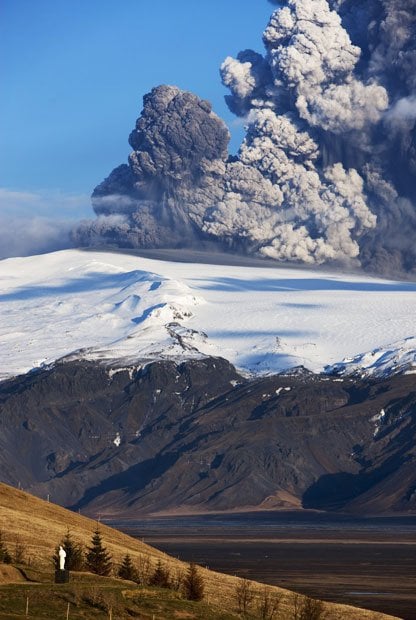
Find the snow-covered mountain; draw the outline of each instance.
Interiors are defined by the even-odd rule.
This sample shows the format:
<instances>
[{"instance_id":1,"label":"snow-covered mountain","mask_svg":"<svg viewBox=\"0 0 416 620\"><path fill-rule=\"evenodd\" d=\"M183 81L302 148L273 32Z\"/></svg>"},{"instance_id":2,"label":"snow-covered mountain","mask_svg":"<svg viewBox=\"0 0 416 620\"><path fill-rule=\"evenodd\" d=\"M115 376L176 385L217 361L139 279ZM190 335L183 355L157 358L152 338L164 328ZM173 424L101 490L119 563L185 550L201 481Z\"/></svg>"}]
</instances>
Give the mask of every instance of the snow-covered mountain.
<instances>
[{"instance_id":1,"label":"snow-covered mountain","mask_svg":"<svg viewBox=\"0 0 416 620\"><path fill-rule=\"evenodd\" d=\"M342 362L332 365L328 365L325 369L326 373L342 376L354 376L379 378L386 377L396 374L416 374L416 336L411 336L402 340L386 346L380 347L368 352L359 354L353 357L343 359Z\"/></svg>"},{"instance_id":2,"label":"snow-covered mountain","mask_svg":"<svg viewBox=\"0 0 416 620\"><path fill-rule=\"evenodd\" d=\"M197 358L206 355L225 357L241 371L252 373L271 373L302 365L315 372L321 371L378 376L416 368L416 328L414 320L416 309L416 283L377 279L362 275L354 275L280 267L252 267L163 261L112 252L68 250L34 257L8 259L0 262L0 378L4 379L50 364L63 357L105 361L112 365L130 365L144 360Z\"/></svg>"},{"instance_id":3,"label":"snow-covered mountain","mask_svg":"<svg viewBox=\"0 0 416 620\"><path fill-rule=\"evenodd\" d=\"M415 334L416 284L304 269L270 267L258 261L248 266L163 261L120 253L71 250L33 257L0 261L0 377L0 409L0 478L77 510L134 517L142 512L294 509L343 510L357 514L395 512L416 514L416 400L413 373L415 369ZM274 374L301 365L319 374L307 373L300 369Z\"/></svg>"}]
</instances>

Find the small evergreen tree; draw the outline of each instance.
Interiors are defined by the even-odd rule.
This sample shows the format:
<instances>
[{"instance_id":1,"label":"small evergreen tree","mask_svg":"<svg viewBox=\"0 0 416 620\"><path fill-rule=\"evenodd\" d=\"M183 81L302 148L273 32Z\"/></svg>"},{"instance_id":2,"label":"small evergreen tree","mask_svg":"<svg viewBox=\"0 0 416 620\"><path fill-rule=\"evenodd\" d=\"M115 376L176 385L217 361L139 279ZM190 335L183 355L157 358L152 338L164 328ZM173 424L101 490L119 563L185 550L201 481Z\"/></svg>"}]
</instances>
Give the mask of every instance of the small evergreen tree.
<instances>
[{"instance_id":1,"label":"small evergreen tree","mask_svg":"<svg viewBox=\"0 0 416 620\"><path fill-rule=\"evenodd\" d=\"M203 579L199 573L197 567L195 563L191 562L188 568L185 576L183 580L183 589L185 598L189 600L195 601L199 601L203 599L204 593L204 583Z\"/></svg>"},{"instance_id":2,"label":"small evergreen tree","mask_svg":"<svg viewBox=\"0 0 416 620\"><path fill-rule=\"evenodd\" d=\"M0 563L4 563L9 564L11 563L12 559L4 542L3 538L3 534L1 530L0 531Z\"/></svg>"},{"instance_id":3,"label":"small evergreen tree","mask_svg":"<svg viewBox=\"0 0 416 620\"><path fill-rule=\"evenodd\" d=\"M99 529L97 528L94 533L91 542L91 546L87 547L86 562L86 566L87 570L101 576L107 576L110 574L112 567L111 556L103 545L101 535Z\"/></svg>"},{"instance_id":4,"label":"small evergreen tree","mask_svg":"<svg viewBox=\"0 0 416 620\"><path fill-rule=\"evenodd\" d=\"M82 546L74 540L68 527L67 533L55 549L55 553L53 557L53 561L56 569L59 569L59 547L62 546L66 553L65 564L65 569L72 571L81 571L84 567L84 555Z\"/></svg>"},{"instance_id":5,"label":"small evergreen tree","mask_svg":"<svg viewBox=\"0 0 416 620\"><path fill-rule=\"evenodd\" d=\"M170 588L170 574L168 569L164 566L160 560L159 560L156 567L154 572L149 581L149 585L156 587L163 588Z\"/></svg>"},{"instance_id":6,"label":"small evergreen tree","mask_svg":"<svg viewBox=\"0 0 416 620\"><path fill-rule=\"evenodd\" d=\"M133 581L138 581L138 575L137 571L132 562L129 554L126 554L121 565L118 570L118 576L122 579Z\"/></svg>"}]
</instances>

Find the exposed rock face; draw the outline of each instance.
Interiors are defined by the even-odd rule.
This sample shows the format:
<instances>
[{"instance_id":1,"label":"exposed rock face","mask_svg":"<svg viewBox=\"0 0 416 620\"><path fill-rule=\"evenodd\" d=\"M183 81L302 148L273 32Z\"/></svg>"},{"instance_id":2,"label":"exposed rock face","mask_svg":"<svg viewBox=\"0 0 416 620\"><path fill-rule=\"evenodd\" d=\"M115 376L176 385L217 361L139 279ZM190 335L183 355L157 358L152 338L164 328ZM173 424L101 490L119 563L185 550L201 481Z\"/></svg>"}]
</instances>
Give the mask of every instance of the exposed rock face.
<instances>
[{"instance_id":1,"label":"exposed rock face","mask_svg":"<svg viewBox=\"0 0 416 620\"><path fill-rule=\"evenodd\" d=\"M253 380L243 379L225 359L209 358L182 363L156 362L142 368L110 369L91 363L69 362L1 384L0 474L2 481L23 487L44 497L48 492L55 502L97 514L131 515L175 508L213 510L300 507L359 512L416 511L415 435L416 429L416 393L414 376L401 376L382 381L365 382L316 376L301 372Z\"/></svg>"}]
</instances>

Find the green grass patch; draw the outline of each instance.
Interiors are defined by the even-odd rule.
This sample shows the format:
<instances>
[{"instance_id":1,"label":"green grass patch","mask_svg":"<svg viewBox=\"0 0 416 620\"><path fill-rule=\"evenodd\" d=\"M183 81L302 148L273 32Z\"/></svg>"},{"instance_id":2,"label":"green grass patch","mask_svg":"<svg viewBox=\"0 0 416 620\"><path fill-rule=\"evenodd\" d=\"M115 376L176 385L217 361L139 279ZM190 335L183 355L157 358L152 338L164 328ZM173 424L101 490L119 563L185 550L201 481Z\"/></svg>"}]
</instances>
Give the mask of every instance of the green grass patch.
<instances>
[{"instance_id":1,"label":"green grass patch","mask_svg":"<svg viewBox=\"0 0 416 620\"><path fill-rule=\"evenodd\" d=\"M18 584L9 584L0 586L0 620L6 620L30 618L34 620L42 620L46 618L55 620L66 619L69 604L69 620L100 620L109 619L111 610L113 620L126 620L134 618L144 620L150 620L154 617L158 620L234 620L240 616L222 610L206 601L194 602L184 600L178 592L164 589L138 586L112 578L104 578L84 573L72 573L70 584L64 584L23 582ZM39 575L44 581L45 573ZM29 611L26 617L27 601Z\"/></svg>"}]
</instances>

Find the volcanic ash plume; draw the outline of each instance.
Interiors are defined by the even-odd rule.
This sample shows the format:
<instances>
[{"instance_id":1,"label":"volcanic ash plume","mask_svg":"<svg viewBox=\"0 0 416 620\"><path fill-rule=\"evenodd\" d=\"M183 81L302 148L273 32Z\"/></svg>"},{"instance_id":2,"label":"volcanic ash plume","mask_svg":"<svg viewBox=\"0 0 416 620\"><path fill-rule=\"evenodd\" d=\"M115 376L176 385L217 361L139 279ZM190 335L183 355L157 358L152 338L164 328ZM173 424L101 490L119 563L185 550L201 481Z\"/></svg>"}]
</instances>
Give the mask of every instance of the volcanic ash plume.
<instances>
[{"instance_id":1,"label":"volcanic ash plume","mask_svg":"<svg viewBox=\"0 0 416 620\"><path fill-rule=\"evenodd\" d=\"M84 241L116 238L119 244L144 247L189 245L211 239L229 247L282 260L296 260L309 263L361 261L366 267L380 271L414 270L416 259L416 0L290 0L278 3L263 34L265 55L246 49L233 58L227 57L221 67L222 81L231 93L225 97L230 110L245 121L248 131L236 157L227 157L228 130L207 103L170 85L158 87L144 98L144 109L130 137L131 153L128 164L115 169L93 193L93 205L99 219L80 228L77 236Z\"/></svg>"},{"instance_id":2,"label":"volcanic ash plume","mask_svg":"<svg viewBox=\"0 0 416 620\"><path fill-rule=\"evenodd\" d=\"M95 222L82 224L77 233L78 240L86 244L104 241L115 242L124 247L161 247L192 244L200 233L206 209L221 198L220 183L225 171L229 133L225 123L212 112L210 104L192 94L171 86L159 86L144 97L144 107L142 113L129 137L129 142L133 150L127 163L116 168L93 192L92 199L94 210L98 216Z\"/></svg>"}]
</instances>

